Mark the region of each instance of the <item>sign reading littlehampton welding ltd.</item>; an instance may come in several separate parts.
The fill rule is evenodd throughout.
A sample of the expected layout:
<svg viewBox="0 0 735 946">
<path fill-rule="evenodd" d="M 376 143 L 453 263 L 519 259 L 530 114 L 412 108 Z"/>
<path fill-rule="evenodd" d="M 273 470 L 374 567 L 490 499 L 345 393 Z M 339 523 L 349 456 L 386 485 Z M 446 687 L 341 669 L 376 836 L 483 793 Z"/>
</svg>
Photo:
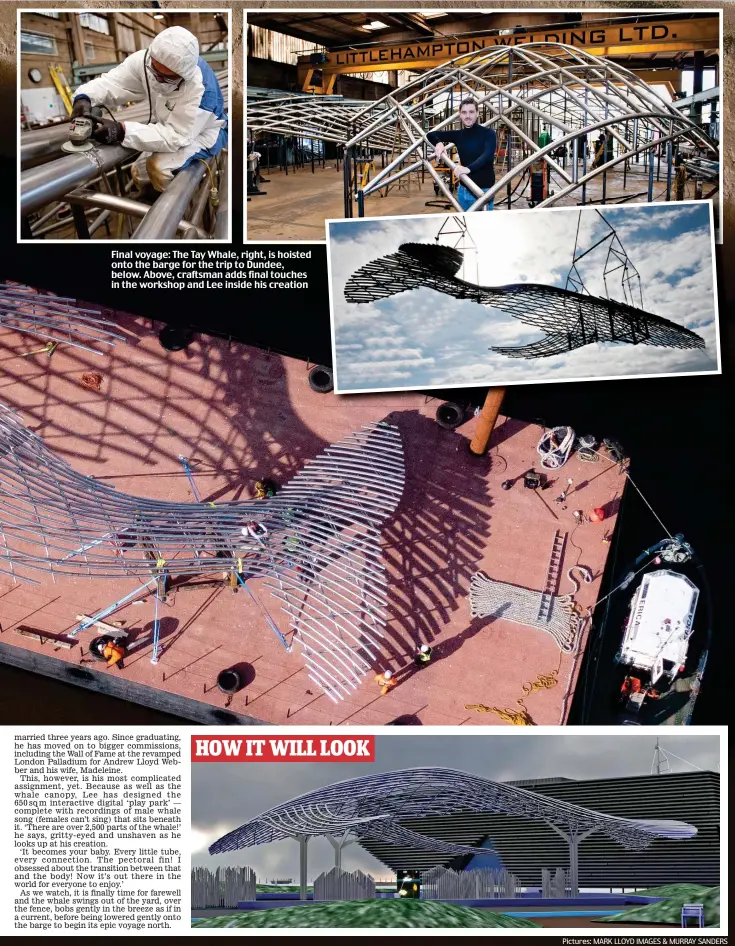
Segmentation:
<svg viewBox="0 0 735 946">
<path fill-rule="evenodd" d="M 375 751 L 374 736 L 358 736 L 268 737 L 193 736 L 191 738 L 191 758 L 193 762 L 361 762 L 375 762 Z"/>
<path fill-rule="evenodd" d="M 499 46 L 518 46 L 533 43 L 558 43 L 608 55 L 613 51 L 618 54 L 673 50 L 718 49 L 720 40 L 719 15 L 699 19 L 645 22 L 585 28 L 583 23 L 572 28 L 548 29 L 503 35 L 498 34 L 461 39 L 451 38 L 406 44 L 339 50 L 326 53 L 326 60 L 317 67 L 323 72 L 341 72 L 348 66 L 358 72 L 440 62 Z M 309 62 L 308 57 L 300 57 L 299 66 L 302 70 Z"/>
</svg>

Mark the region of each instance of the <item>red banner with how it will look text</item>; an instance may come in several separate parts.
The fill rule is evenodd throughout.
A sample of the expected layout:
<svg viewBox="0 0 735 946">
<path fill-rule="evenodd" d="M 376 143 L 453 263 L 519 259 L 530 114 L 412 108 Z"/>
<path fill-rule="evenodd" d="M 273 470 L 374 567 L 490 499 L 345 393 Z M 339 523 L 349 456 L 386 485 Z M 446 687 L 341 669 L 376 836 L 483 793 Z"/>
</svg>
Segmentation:
<svg viewBox="0 0 735 946">
<path fill-rule="evenodd" d="M 193 762 L 369 762 L 375 761 L 374 736 L 251 737 L 213 736 L 191 736 L 191 758 Z"/>
</svg>

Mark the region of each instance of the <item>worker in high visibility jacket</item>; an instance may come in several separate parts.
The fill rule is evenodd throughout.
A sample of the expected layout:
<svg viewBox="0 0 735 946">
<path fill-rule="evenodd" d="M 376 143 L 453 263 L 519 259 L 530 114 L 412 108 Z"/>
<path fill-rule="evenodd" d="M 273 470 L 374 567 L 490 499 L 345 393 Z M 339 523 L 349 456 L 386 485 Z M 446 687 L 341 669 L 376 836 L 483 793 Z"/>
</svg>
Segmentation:
<svg viewBox="0 0 735 946">
<path fill-rule="evenodd" d="M 375 681 L 381 688 L 381 695 L 386 695 L 392 687 L 398 684 L 390 670 L 386 670 L 374 676 Z"/>
<path fill-rule="evenodd" d="M 105 643 L 104 647 L 102 651 L 102 655 L 107 662 L 108 666 L 113 666 L 117 665 L 121 670 L 123 667 L 123 660 L 126 655 L 126 651 L 122 644 L 113 638 L 108 638 Z"/>
<path fill-rule="evenodd" d="M 419 669 L 425 666 L 430 662 L 432 654 L 432 648 L 426 644 L 422 644 L 415 655 L 414 660 L 415 664 Z"/>
</svg>

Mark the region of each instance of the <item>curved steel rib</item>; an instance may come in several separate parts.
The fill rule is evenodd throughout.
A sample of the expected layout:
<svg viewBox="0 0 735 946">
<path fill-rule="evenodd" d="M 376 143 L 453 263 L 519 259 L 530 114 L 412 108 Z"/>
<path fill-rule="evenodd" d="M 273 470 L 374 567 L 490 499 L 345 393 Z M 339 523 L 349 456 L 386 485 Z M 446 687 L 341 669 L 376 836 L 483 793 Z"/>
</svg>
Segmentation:
<svg viewBox="0 0 735 946">
<path fill-rule="evenodd" d="M 37 572 L 95 577 L 138 576 L 148 578 L 164 569 L 175 575 L 211 574 L 233 569 L 245 577 L 260 578 L 288 616 L 295 642 L 302 648 L 310 678 L 333 699 L 341 699 L 355 689 L 374 661 L 385 622 L 386 584 L 380 552 L 380 526 L 398 506 L 404 485 L 403 447 L 398 429 L 386 423 L 370 424 L 326 449 L 271 498 L 213 505 L 156 501 L 125 494 L 79 473 L 52 452 L 7 409 L 0 404 L 0 574 L 31 581 Z"/>
</svg>

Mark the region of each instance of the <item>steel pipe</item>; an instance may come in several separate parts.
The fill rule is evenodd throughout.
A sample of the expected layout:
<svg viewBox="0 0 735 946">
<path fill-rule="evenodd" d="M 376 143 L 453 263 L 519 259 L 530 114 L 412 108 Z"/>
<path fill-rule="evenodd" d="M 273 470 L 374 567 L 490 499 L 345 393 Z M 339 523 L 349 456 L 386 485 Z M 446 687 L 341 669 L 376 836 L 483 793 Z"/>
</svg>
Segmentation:
<svg viewBox="0 0 735 946">
<path fill-rule="evenodd" d="M 207 162 L 209 170 L 194 200 L 191 213 L 189 219 L 192 224 L 197 227 L 201 226 L 212 188 L 213 174 L 215 167 L 215 162 L 214 158 L 210 158 Z"/>
<path fill-rule="evenodd" d="M 118 213 L 133 217 L 144 219 L 155 205 L 150 206 L 138 201 L 100 192 L 86 191 L 71 192 L 67 197 L 68 202 L 94 207 L 105 208 L 111 212 Z M 176 229 L 189 238 L 207 239 L 208 235 L 204 230 L 184 220 L 180 220 Z"/>
<path fill-rule="evenodd" d="M 135 241 L 172 239 L 206 170 L 205 162 L 196 161 L 177 173 L 173 180 L 151 208 L 131 238 Z"/>
<path fill-rule="evenodd" d="M 215 240 L 228 240 L 229 196 L 228 154 L 226 150 L 222 152 L 223 157 L 219 180 L 219 206 L 217 210 L 216 217 L 214 235 Z"/>
<path fill-rule="evenodd" d="M 103 172 L 107 171 L 134 154 L 131 150 L 120 145 L 100 147 L 95 153 L 100 164 L 88 156 L 91 152 L 65 156 L 55 161 L 21 172 L 21 193 L 20 206 L 21 214 L 25 216 L 56 199 L 61 198 L 74 188 L 89 181 Z"/>
<path fill-rule="evenodd" d="M 111 213 L 108 209 L 101 212 L 89 226 L 89 232 L 91 236 L 111 217 Z"/>
</svg>

